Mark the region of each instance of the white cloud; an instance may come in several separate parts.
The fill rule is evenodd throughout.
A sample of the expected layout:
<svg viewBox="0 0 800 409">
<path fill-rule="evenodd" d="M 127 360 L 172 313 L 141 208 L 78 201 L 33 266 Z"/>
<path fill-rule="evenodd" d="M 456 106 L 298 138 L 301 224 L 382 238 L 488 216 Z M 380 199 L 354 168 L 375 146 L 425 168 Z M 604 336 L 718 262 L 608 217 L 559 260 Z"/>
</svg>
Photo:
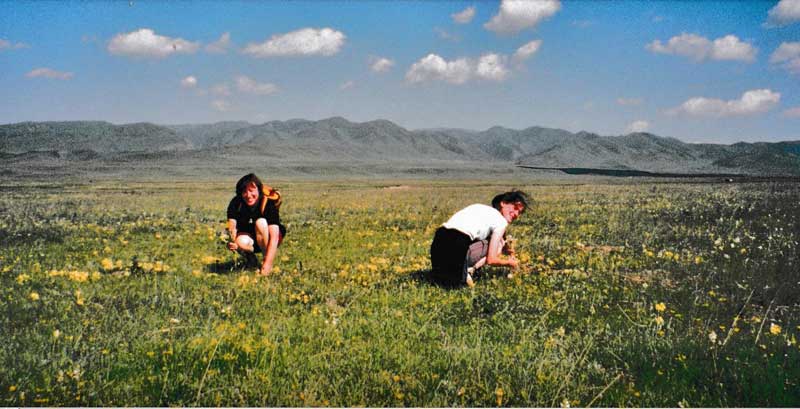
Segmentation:
<svg viewBox="0 0 800 409">
<path fill-rule="evenodd" d="M 649 130 L 650 125 L 648 121 L 644 120 L 637 120 L 628 125 L 626 129 L 626 133 L 634 133 L 645 132 Z"/>
<path fill-rule="evenodd" d="M 444 81 L 453 84 L 463 84 L 474 78 L 493 81 L 504 81 L 511 73 L 507 66 L 508 56 L 492 53 L 488 53 L 481 56 L 477 61 L 469 58 L 458 58 L 449 62 L 437 54 L 430 54 L 413 64 L 407 72 L 405 78 L 408 83 L 416 83 L 434 80 Z"/>
<path fill-rule="evenodd" d="M 258 58 L 282 56 L 310 56 L 314 55 L 331 56 L 337 54 L 345 42 L 346 37 L 342 32 L 334 30 L 330 28 L 316 29 L 312 28 L 305 28 L 281 35 L 274 35 L 268 40 L 262 43 L 252 43 L 247 45 L 242 53 Z"/>
<path fill-rule="evenodd" d="M 354 81 L 350 80 L 341 84 L 339 87 L 340 90 L 344 90 L 352 88 L 355 84 Z"/>
<path fill-rule="evenodd" d="M 796 107 L 794 107 L 786 110 L 783 112 L 783 116 L 793 118 L 800 118 L 800 106 Z"/>
<path fill-rule="evenodd" d="M 800 0 L 781 0 L 778 4 L 771 9 L 768 14 L 768 19 L 764 26 L 771 27 L 782 26 L 794 23 L 800 21 Z"/>
<path fill-rule="evenodd" d="M 192 88 L 196 87 L 198 82 L 196 77 L 190 75 L 186 77 L 181 80 L 181 86 L 185 88 Z"/>
<path fill-rule="evenodd" d="M 704 37 L 694 34 L 682 33 L 684 34 L 670 38 L 665 45 L 659 40 L 655 40 L 645 47 L 652 52 L 664 54 L 684 56 L 699 62 L 707 59 L 720 60 L 733 60 L 749 62 L 753 62 L 757 53 L 757 49 L 750 44 L 742 41 L 734 35 L 727 35 L 712 41 Z"/>
<path fill-rule="evenodd" d="M 385 72 L 391 69 L 395 64 L 393 60 L 383 57 L 373 57 L 370 64 L 370 69 L 374 72 Z"/>
<path fill-rule="evenodd" d="M 466 24 L 472 21 L 475 15 L 475 6 L 471 6 L 458 13 L 450 14 L 454 22 L 460 24 Z"/>
<path fill-rule="evenodd" d="M 152 29 L 143 28 L 129 33 L 120 33 L 113 37 L 108 43 L 107 50 L 112 54 L 133 57 L 163 58 L 172 54 L 190 54 L 195 52 L 199 49 L 200 44 L 196 42 L 192 42 L 179 38 L 172 38 L 156 34 Z"/>
<path fill-rule="evenodd" d="M 239 91 L 244 93 L 258 95 L 269 95 L 278 91 L 278 87 L 271 83 L 260 83 L 246 76 L 241 75 L 236 78 L 236 86 Z"/>
<path fill-rule="evenodd" d="M 26 74 L 26 77 L 31 78 L 37 78 L 39 77 L 51 79 L 67 80 L 73 77 L 73 72 L 63 72 L 55 70 L 48 68 L 36 68 Z"/>
<path fill-rule="evenodd" d="M 783 42 L 773 53 L 770 58 L 770 63 L 775 64 L 779 64 L 788 71 L 796 74 L 800 74 L 800 42 Z"/>
<path fill-rule="evenodd" d="M 212 94 L 219 96 L 230 96 L 231 94 L 230 88 L 229 88 L 227 84 L 216 84 L 218 85 L 214 85 L 211 89 Z"/>
<path fill-rule="evenodd" d="M 26 48 L 30 47 L 27 44 L 19 42 L 15 43 L 13 43 L 5 39 L 0 38 L 0 51 L 7 50 L 14 50 L 19 49 Z"/>
<path fill-rule="evenodd" d="M 500 6 L 499 13 L 492 17 L 490 21 L 484 24 L 484 28 L 491 31 L 504 34 L 515 33 L 527 28 L 533 27 L 541 21 L 553 15 L 558 12 L 561 6 L 559 0 L 503 0 Z"/>
<path fill-rule="evenodd" d="M 537 52 L 540 47 L 542 43 L 542 40 L 534 40 L 518 48 L 515 53 L 513 57 L 514 61 L 522 61 L 527 59 Z"/>
<path fill-rule="evenodd" d="M 231 105 L 228 101 L 224 100 L 213 100 L 211 104 L 214 109 L 221 112 L 226 112 L 230 110 L 231 106 Z"/>
<path fill-rule="evenodd" d="M 714 40 L 711 52 L 711 58 L 715 60 L 732 60 L 749 62 L 753 62 L 757 53 L 757 49 L 750 44 L 739 40 L 739 38 L 733 35 L 728 35 Z"/>
<path fill-rule="evenodd" d="M 207 52 L 215 54 L 219 54 L 226 53 L 228 48 L 230 47 L 230 33 L 225 31 L 218 40 L 209 44 L 205 48 Z"/>
<path fill-rule="evenodd" d="M 679 36 L 673 37 L 668 41 L 667 45 L 663 45 L 660 40 L 655 40 L 645 47 L 649 50 L 656 53 L 679 55 L 686 56 L 699 61 L 706 58 L 711 47 L 711 43 L 707 38 L 692 34 L 688 34 L 684 33 Z"/>
<path fill-rule="evenodd" d="M 642 104 L 643 100 L 640 98 L 625 98 L 621 97 L 616 99 L 617 104 L 623 106 L 637 106 Z"/>
<path fill-rule="evenodd" d="M 700 97 L 691 98 L 678 107 L 668 111 L 669 114 L 685 114 L 691 116 L 714 117 L 741 116 L 766 112 L 779 103 L 781 94 L 767 89 L 758 89 L 745 92 L 739 99 L 724 101 L 719 99 Z"/>
<path fill-rule="evenodd" d="M 469 60 L 465 58 L 461 58 L 450 62 L 435 54 L 429 54 L 412 65 L 406 74 L 406 80 L 410 83 L 416 83 L 431 80 L 441 80 L 455 84 L 463 84 L 471 77 L 473 69 Z"/>
<path fill-rule="evenodd" d="M 507 57 L 492 53 L 481 56 L 477 64 L 476 71 L 476 75 L 481 78 L 494 81 L 501 81 L 508 77 L 510 72 L 505 65 Z"/>
</svg>

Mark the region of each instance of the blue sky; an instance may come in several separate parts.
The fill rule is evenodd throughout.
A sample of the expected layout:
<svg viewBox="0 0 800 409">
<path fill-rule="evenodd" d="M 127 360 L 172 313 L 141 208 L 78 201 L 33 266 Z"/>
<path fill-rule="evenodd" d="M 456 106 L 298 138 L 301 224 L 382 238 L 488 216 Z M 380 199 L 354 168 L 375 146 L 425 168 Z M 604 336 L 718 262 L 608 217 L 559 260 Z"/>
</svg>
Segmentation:
<svg viewBox="0 0 800 409">
<path fill-rule="evenodd" d="M 318 119 L 339 115 L 356 122 L 385 118 L 409 129 L 451 127 L 481 130 L 497 125 L 517 129 L 540 126 L 615 135 L 642 130 L 691 142 L 716 142 L 800 140 L 800 0 L 764 1 L 604 1 L 576 0 L 388 2 L 390 1 L 318 1 L 264 2 L 0 2 L 0 123 L 63 120 L 104 120 L 114 123 L 151 122 L 160 124 L 207 123 L 225 120 L 244 120 L 254 123 L 295 118 Z"/>
</svg>

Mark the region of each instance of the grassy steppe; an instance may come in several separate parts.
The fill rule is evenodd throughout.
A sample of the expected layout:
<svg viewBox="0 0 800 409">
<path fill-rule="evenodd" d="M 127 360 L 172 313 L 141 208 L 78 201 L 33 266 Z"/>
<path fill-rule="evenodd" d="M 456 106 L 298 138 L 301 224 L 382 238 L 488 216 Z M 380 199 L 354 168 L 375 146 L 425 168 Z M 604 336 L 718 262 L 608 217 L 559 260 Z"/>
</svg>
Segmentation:
<svg viewBox="0 0 800 409">
<path fill-rule="evenodd" d="M 280 271 L 260 279 L 223 245 L 224 212 L 235 180 L 222 183 L 105 182 L 89 185 L 5 184 L 0 203 L 0 404 L 7 406 L 181 405 L 236 406 L 800 406 L 799 284 L 800 187 L 797 183 L 699 184 L 678 183 L 517 185 L 497 182 L 278 182 L 286 200 L 281 214 L 289 229 L 276 263 Z M 455 211 L 472 202 L 488 202 L 494 194 L 511 187 L 523 188 L 534 198 L 536 204 L 511 227 L 524 267 L 510 277 L 505 269 L 487 269 L 472 289 L 444 289 L 423 279 L 432 232 Z"/>
</svg>

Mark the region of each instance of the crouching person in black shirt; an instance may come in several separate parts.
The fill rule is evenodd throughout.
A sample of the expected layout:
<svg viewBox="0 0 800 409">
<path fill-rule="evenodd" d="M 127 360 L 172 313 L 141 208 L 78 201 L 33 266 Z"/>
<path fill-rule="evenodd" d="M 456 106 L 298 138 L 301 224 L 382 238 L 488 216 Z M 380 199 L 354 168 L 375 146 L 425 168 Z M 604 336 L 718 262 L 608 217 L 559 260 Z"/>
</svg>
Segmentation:
<svg viewBox="0 0 800 409">
<path fill-rule="evenodd" d="M 229 250 L 242 254 L 247 258 L 249 263 L 257 264 L 256 252 L 263 252 L 263 260 L 260 270 L 260 274 L 266 276 L 271 273 L 278 247 L 287 231 L 281 223 L 279 214 L 280 196 L 278 192 L 263 184 L 255 174 L 251 173 L 239 179 L 236 185 L 236 195 L 230 202 L 227 210 L 228 228 L 231 240 L 227 245 Z"/>
</svg>

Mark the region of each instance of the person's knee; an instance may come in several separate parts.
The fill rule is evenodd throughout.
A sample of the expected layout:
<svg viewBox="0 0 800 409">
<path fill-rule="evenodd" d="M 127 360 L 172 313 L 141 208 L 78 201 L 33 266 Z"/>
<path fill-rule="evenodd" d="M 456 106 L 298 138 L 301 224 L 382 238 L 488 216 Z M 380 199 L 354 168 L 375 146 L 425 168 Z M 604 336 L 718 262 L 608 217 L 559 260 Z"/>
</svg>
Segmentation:
<svg viewBox="0 0 800 409">
<path fill-rule="evenodd" d="M 248 235 L 242 234 L 243 235 L 239 235 L 236 239 L 236 244 L 240 247 L 248 248 L 252 248 L 254 242 L 252 237 Z"/>
<path fill-rule="evenodd" d="M 263 237 L 265 239 L 269 237 L 269 233 L 268 224 L 265 218 L 260 218 L 258 219 L 257 219 L 255 224 L 257 237 L 259 240 Z"/>
</svg>

